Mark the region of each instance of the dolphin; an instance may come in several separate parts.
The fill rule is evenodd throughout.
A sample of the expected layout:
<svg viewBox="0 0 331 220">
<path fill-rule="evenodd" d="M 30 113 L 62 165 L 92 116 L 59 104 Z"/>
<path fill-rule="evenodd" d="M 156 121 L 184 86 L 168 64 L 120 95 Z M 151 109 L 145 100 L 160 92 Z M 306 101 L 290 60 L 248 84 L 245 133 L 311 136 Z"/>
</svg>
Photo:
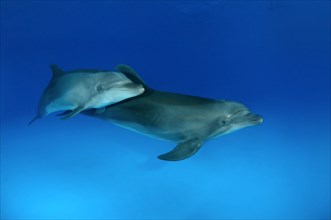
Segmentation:
<svg viewBox="0 0 331 220">
<path fill-rule="evenodd" d="M 217 100 L 154 90 L 146 85 L 131 67 L 124 65 L 120 65 L 116 68 L 133 81 L 142 84 L 146 90 L 142 95 L 128 99 L 110 106 L 106 107 L 105 111 L 101 112 L 93 110 L 84 111 L 83 114 L 109 121 L 123 127 L 145 135 L 157 138 L 176 142 L 177 146 L 167 153 L 158 156 L 160 160 L 176 161 L 185 159 L 195 154 L 205 142 L 213 138 L 247 127 L 261 124 L 263 120 L 261 116 L 253 113 L 244 105 L 235 101 Z"/>
<path fill-rule="evenodd" d="M 119 72 L 115 72 L 104 70 L 76 70 L 68 72 L 65 72 L 56 65 L 49 65 L 53 73 L 52 79 L 43 93 L 39 103 L 37 115 L 32 120 L 29 124 L 33 123 L 36 119 L 44 117 L 54 112 L 59 111 L 71 110 L 70 112 L 66 112 L 62 118 L 63 119 L 71 118 L 83 110 L 93 108 L 102 108 L 111 104 L 139 95 L 144 92 L 144 87 L 140 84 L 134 83 L 123 74 Z"/>
</svg>

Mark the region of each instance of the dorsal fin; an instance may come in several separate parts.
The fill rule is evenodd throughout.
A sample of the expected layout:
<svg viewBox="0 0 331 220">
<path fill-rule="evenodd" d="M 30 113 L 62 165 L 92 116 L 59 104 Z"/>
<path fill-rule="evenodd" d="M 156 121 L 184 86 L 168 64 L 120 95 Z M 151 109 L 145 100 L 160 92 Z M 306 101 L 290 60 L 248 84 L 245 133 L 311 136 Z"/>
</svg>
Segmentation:
<svg viewBox="0 0 331 220">
<path fill-rule="evenodd" d="M 127 77 L 133 82 L 137 84 L 142 84 L 146 89 L 147 85 L 145 83 L 136 72 L 133 68 L 127 65 L 124 64 L 120 64 L 116 66 L 116 69 L 122 73 Z"/>
<path fill-rule="evenodd" d="M 66 73 L 55 64 L 51 64 L 53 65 L 50 65 L 51 71 L 52 69 L 53 77 L 53 78 L 58 77 L 59 77 L 65 74 Z"/>
</svg>

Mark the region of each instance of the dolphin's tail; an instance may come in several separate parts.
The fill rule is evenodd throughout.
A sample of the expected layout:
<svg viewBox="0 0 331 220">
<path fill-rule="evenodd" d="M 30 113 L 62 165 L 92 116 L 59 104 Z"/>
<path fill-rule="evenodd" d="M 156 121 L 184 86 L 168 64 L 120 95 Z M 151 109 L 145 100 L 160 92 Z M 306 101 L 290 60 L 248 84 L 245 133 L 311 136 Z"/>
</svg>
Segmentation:
<svg viewBox="0 0 331 220">
<path fill-rule="evenodd" d="M 38 115 L 37 115 L 28 123 L 28 127 L 29 126 L 35 121 L 41 117 Z"/>
</svg>

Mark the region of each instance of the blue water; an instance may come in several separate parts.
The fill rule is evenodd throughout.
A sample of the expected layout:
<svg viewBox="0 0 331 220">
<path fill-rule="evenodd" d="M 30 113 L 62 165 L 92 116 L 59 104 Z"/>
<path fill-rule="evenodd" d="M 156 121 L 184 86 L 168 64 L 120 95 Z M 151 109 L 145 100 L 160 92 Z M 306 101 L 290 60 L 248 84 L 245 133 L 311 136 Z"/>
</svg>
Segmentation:
<svg viewBox="0 0 331 220">
<path fill-rule="evenodd" d="M 8 219 L 330 219 L 330 1 L 87 1 L 1 1 L 1 219 Z M 186 160 L 178 162 L 167 162 L 159 160 L 155 157 L 172 149 L 176 144 L 150 138 L 116 126 L 110 123 L 80 115 L 64 122 L 52 116 L 38 121 L 28 128 L 27 124 L 35 114 L 38 101 L 51 76 L 49 66 L 53 62 L 65 70 L 84 68 L 114 69 L 117 64 L 124 63 L 133 66 L 149 86 L 157 89 L 211 98 L 235 100 L 244 103 L 254 112 L 263 115 L 264 121 L 263 125 L 247 128 L 213 140 L 205 144 L 197 154 Z"/>
</svg>

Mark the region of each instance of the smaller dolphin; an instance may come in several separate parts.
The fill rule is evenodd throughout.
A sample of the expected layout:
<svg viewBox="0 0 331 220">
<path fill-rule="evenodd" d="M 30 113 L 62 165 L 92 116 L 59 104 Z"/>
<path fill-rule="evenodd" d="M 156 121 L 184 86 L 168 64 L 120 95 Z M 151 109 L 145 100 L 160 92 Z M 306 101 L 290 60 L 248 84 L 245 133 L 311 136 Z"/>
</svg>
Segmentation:
<svg viewBox="0 0 331 220">
<path fill-rule="evenodd" d="M 67 119 L 72 117 L 84 110 L 94 108 L 102 108 L 111 104 L 142 94 L 145 90 L 141 84 L 136 84 L 129 79 L 122 73 L 103 70 L 78 70 L 67 72 L 65 72 L 56 65 L 49 65 L 53 73 L 53 77 L 43 93 L 39 103 L 37 115 L 32 120 L 29 125 L 38 119 L 57 111 L 73 110 L 68 113 L 66 111 L 62 119 Z"/>
</svg>

